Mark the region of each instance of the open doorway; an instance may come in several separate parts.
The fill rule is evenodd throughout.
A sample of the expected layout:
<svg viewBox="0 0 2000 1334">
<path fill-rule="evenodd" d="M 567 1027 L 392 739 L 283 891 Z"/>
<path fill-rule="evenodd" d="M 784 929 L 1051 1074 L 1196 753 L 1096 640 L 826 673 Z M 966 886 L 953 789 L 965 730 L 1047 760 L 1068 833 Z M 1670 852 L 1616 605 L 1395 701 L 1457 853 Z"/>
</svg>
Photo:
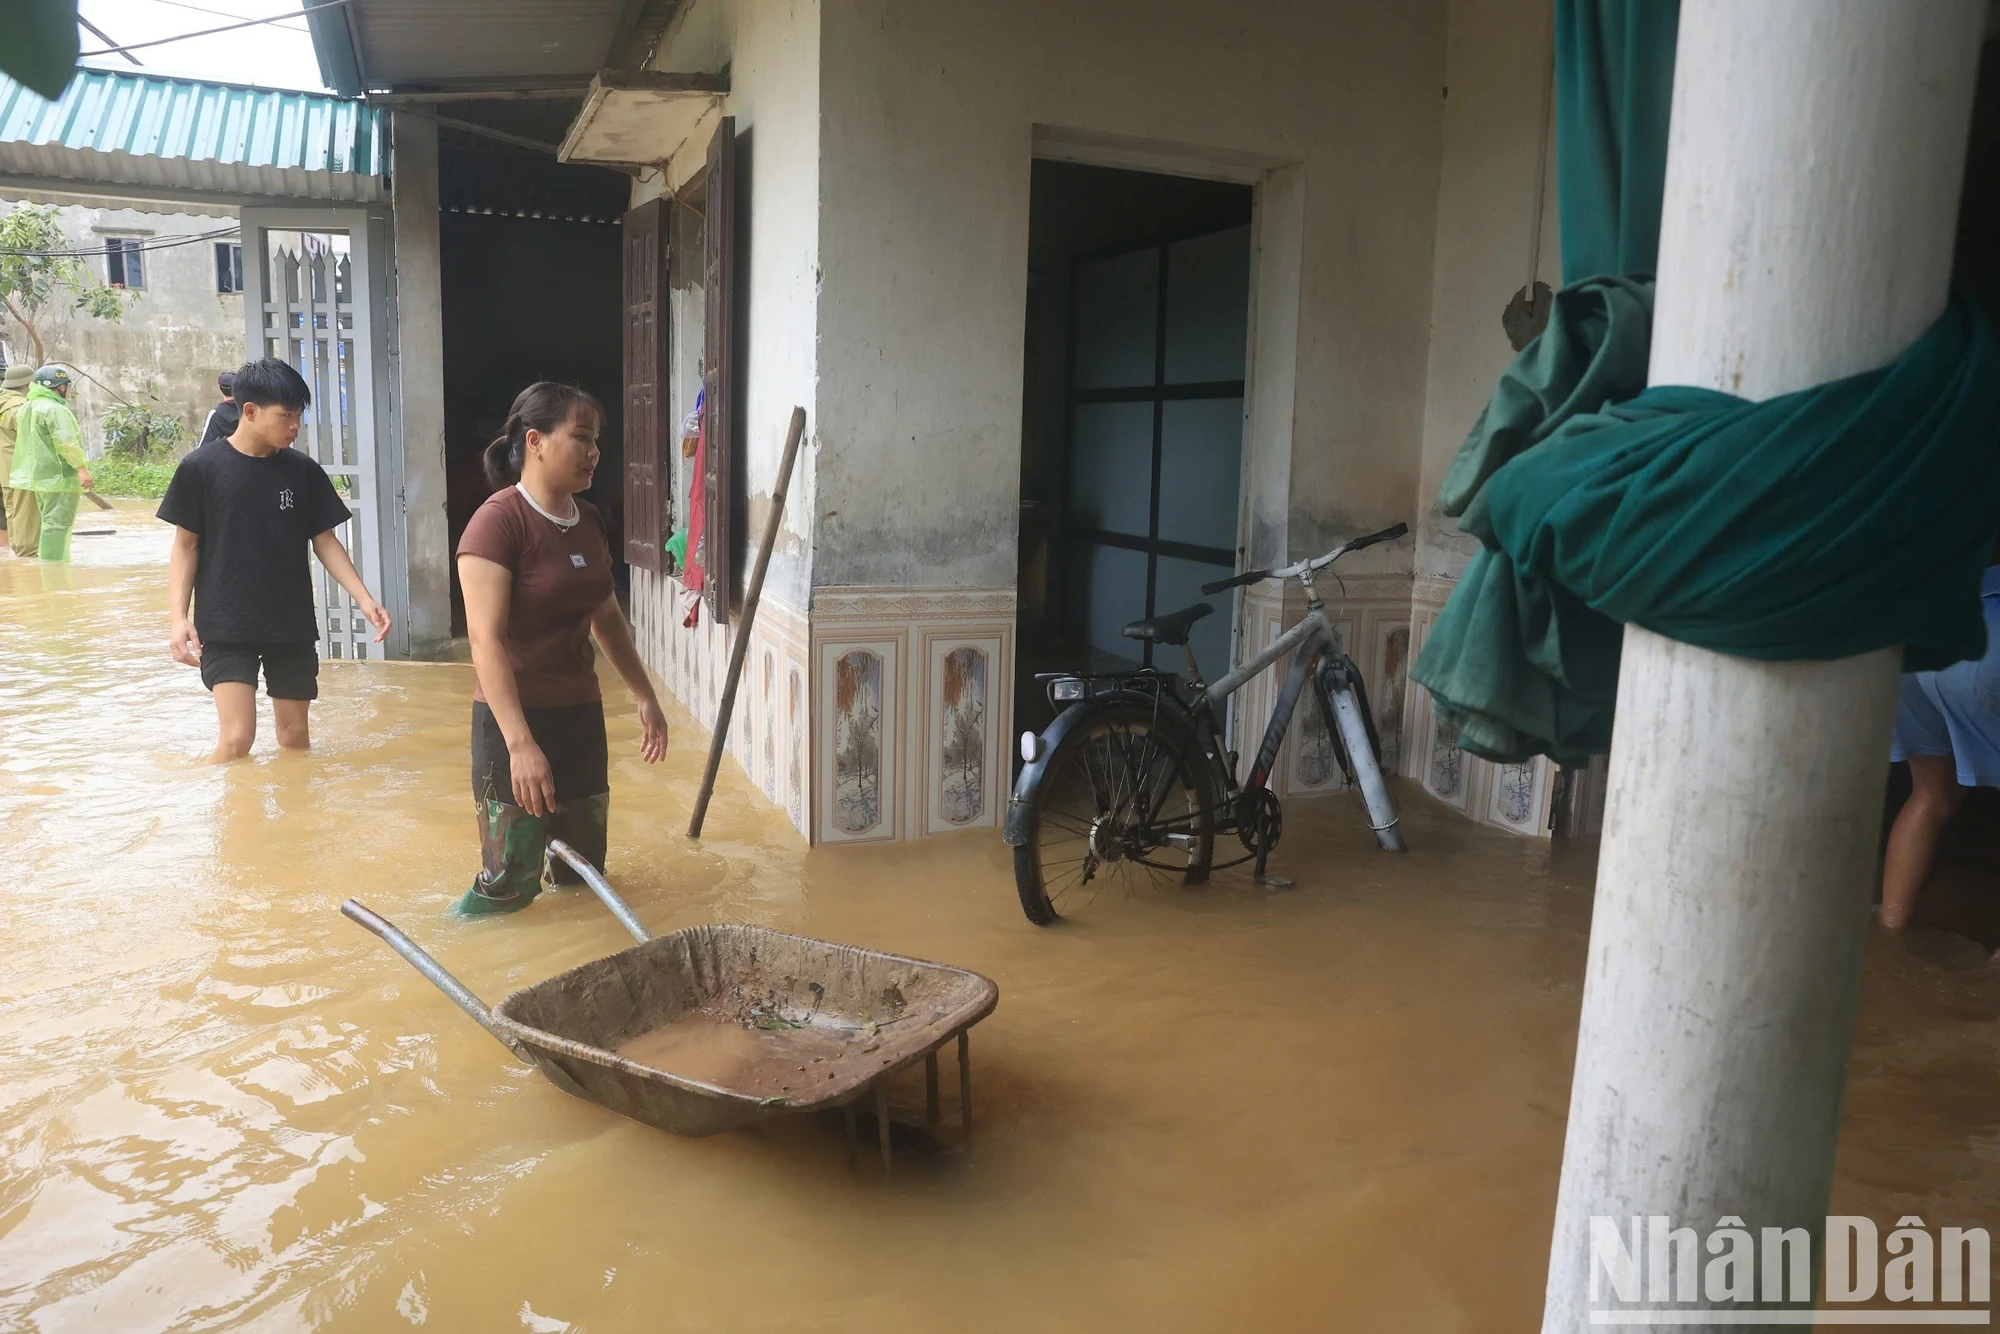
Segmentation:
<svg viewBox="0 0 2000 1334">
<path fill-rule="evenodd" d="M 622 553 L 623 393 L 622 252 L 618 222 L 628 205 L 630 178 L 608 169 L 568 164 L 453 129 L 442 129 L 439 158 L 441 299 L 449 536 L 453 548 L 472 514 L 491 492 L 480 465 L 484 448 L 501 430 L 513 399 L 526 385 L 541 379 L 578 384 L 605 404 L 600 458 L 592 487 L 582 494 L 605 515 L 613 553 Z M 492 118 L 503 111 L 514 117 L 501 127 L 520 136 L 561 139 L 560 106 L 523 102 L 445 108 Z M 453 635 L 465 634 L 463 605 L 453 560 L 451 598 Z M 614 566 L 621 591 L 628 572 L 621 559 Z"/>
<path fill-rule="evenodd" d="M 1153 647 L 1122 636 L 1124 624 L 1201 602 L 1200 584 L 1233 573 L 1238 557 L 1253 190 L 1244 185 L 1040 160 L 1033 163 L 1024 371 L 1015 718 L 1019 727 L 1041 729 L 1051 711 L 1033 676 L 1043 670 L 1132 668 L 1152 661 Z M 1191 644 L 1206 675 L 1226 671 L 1234 639 L 1229 603 L 1196 625 Z M 1178 650 L 1164 650 L 1162 670 L 1181 670 Z"/>
</svg>

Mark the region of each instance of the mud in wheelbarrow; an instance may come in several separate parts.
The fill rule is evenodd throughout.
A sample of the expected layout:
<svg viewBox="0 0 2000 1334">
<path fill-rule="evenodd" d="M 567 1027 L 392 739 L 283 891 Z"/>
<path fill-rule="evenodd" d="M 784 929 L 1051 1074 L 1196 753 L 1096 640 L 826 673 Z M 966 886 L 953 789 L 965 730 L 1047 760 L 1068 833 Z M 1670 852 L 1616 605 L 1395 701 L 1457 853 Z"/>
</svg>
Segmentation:
<svg viewBox="0 0 2000 1334">
<path fill-rule="evenodd" d="M 342 912 L 382 938 L 506 1046 L 544 1071 L 559 1087 L 622 1115 L 680 1135 L 702 1136 L 788 1115 L 844 1109 L 852 1154 L 855 1106 L 873 1101 L 886 1170 L 889 1151 L 888 1080 L 921 1060 L 926 1066 L 927 1116 L 939 1117 L 938 1051 L 956 1042 L 961 1122 L 971 1125 L 968 1030 L 995 1009 L 999 991 L 991 980 L 965 969 L 744 925 L 696 925 L 654 939 L 588 861 L 557 842 L 550 851 L 568 861 L 639 943 L 512 993 L 490 1009 L 404 934 L 353 899 Z"/>
</svg>

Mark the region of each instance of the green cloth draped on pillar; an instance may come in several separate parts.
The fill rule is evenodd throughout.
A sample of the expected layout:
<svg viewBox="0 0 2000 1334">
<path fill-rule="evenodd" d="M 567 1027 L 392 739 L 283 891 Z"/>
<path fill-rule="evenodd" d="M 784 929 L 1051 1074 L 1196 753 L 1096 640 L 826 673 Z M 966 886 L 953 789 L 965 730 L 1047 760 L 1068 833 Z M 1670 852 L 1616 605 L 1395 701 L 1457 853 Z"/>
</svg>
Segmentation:
<svg viewBox="0 0 2000 1334">
<path fill-rule="evenodd" d="M 1442 484 L 1440 507 L 1483 543 L 1425 642 L 1414 673 L 1464 750 L 1506 763 L 1541 754 L 1572 764 L 1609 745 L 1623 622 L 1711 650 L 1765 660 L 1838 658 L 1901 644 L 1910 669 L 1935 668 L 1985 651 L 1978 587 L 2000 523 L 2000 349 L 1980 312 L 1963 296 L 1893 365 L 1760 403 L 1686 385 L 1646 389 L 1656 255 L 1677 5 L 1646 0 L 1557 0 L 1558 141 L 1565 280 L 1546 329 L 1509 367 Z"/>
<path fill-rule="evenodd" d="M 1679 9 L 1679 0 L 1555 0 L 1558 198 L 1564 284 L 1590 276 L 1652 274 L 1657 260 Z"/>
</svg>

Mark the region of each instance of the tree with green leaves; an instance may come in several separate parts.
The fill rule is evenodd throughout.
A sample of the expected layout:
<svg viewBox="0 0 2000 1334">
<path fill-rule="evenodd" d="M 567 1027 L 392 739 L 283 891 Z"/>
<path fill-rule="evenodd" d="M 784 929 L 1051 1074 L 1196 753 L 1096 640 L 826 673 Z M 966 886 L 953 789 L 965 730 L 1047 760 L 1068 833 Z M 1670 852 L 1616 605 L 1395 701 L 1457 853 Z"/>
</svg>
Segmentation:
<svg viewBox="0 0 2000 1334">
<path fill-rule="evenodd" d="M 47 364 L 48 356 L 45 336 L 47 322 L 63 302 L 95 318 L 118 321 L 137 294 L 102 282 L 83 261 L 61 225 L 59 207 L 19 203 L 0 219 L 0 302 L 30 342 L 35 365 Z"/>
</svg>

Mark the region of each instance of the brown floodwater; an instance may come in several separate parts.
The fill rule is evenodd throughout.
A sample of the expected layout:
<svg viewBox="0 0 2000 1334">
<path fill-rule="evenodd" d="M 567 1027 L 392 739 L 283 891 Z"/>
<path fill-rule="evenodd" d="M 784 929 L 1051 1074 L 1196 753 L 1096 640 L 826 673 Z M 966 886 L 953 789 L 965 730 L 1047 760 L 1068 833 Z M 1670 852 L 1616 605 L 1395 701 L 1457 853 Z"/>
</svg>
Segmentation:
<svg viewBox="0 0 2000 1334">
<path fill-rule="evenodd" d="M 806 1024 L 783 1032 L 769 1032 L 697 1010 L 677 1021 L 637 1035 L 615 1047 L 617 1054 L 640 1064 L 733 1091 L 761 1097 L 802 1096 L 811 1092 L 811 1084 L 835 1078 L 832 1064 L 849 1055 L 851 1045 L 840 1036 Z"/>
<path fill-rule="evenodd" d="M 1000 1008 L 973 1031 L 974 1138 L 947 1123 L 924 1136 L 922 1069 L 895 1086 L 896 1172 L 847 1168 L 837 1114 L 696 1140 L 665 1135 L 571 1098 L 519 1063 L 337 907 L 354 894 L 397 922 L 487 1000 L 628 943 L 587 891 L 557 890 L 516 916 L 463 922 L 445 914 L 477 865 L 466 765 L 471 669 L 460 665 L 327 664 L 310 755 L 276 754 L 267 710 L 255 755 L 230 767 L 203 765 L 215 727 L 207 694 L 165 652 L 165 532 L 129 506 L 107 536 L 78 536 L 69 570 L 0 558 L 0 803 L 7 875 L 0 896 L 0 1330 L 929 1331 L 1289 1330 L 1520 1331 L 1538 1322 L 1590 911 L 1590 862 L 1466 823 L 1404 787 L 1410 854 L 1383 856 L 1346 800 L 1294 803 L 1275 867 L 1297 887 L 1267 892 L 1233 870 L 1202 890 L 1099 902 L 1055 930 L 1028 926 L 1014 901 L 1007 852 L 990 831 L 906 846 L 810 852 L 730 765 L 700 843 L 682 836 L 703 750 L 684 713 L 664 765 L 639 764 L 636 728 L 614 688 L 610 877 L 653 930 L 734 920 L 952 963 L 996 979 Z M 1873 942 L 1849 1088 L 1835 1206 L 1881 1219 L 2000 1223 L 2000 975 L 1969 942 L 1921 934 Z"/>
</svg>

